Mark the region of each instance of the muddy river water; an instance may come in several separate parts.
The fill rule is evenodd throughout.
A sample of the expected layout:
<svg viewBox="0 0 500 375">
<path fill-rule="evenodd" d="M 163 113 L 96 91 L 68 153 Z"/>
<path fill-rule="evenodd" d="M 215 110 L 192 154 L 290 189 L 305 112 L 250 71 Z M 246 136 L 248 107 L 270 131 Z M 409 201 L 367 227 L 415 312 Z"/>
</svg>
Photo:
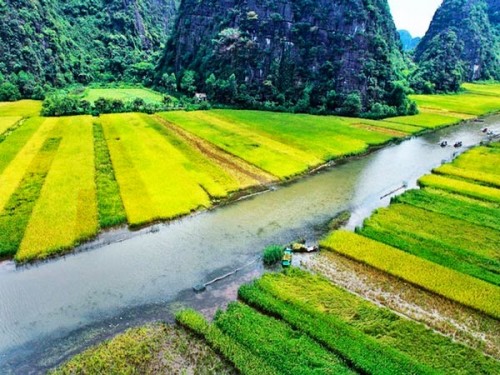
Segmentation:
<svg viewBox="0 0 500 375">
<path fill-rule="evenodd" d="M 74 254 L 33 266 L 16 268 L 12 262 L 0 263 L 0 373 L 38 373 L 58 363 L 71 354 L 92 343 L 131 326 L 154 320 L 172 320 L 172 311 L 182 306 L 191 306 L 209 312 L 233 297 L 238 285 L 260 274 L 262 270 L 259 262 L 199 294 L 192 292 L 192 287 L 254 260 L 267 244 L 288 242 L 301 237 L 313 242 L 326 232 L 325 224 L 338 212 L 348 209 L 352 211 L 350 228 L 360 224 L 375 208 L 389 204 L 390 196 L 381 200 L 383 195 L 407 183 L 409 188 L 415 187 L 417 178 L 483 140 L 486 136 L 479 130 L 485 126 L 500 133 L 500 116 L 491 116 L 483 123 L 471 122 L 413 138 L 384 148 L 364 157 L 341 164 L 262 194 L 167 224 L 163 224 L 132 233 L 125 229 L 118 229 L 103 235 Z M 451 147 L 442 148 L 437 144 L 444 139 L 451 143 L 462 140 L 465 147 L 458 149 Z"/>
</svg>

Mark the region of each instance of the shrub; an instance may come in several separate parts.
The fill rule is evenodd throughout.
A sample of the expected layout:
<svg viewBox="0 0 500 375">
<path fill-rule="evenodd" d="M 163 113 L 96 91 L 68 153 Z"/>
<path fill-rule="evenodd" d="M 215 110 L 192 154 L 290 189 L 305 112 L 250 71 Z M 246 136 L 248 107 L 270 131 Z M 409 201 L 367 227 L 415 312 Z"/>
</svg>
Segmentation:
<svg viewBox="0 0 500 375">
<path fill-rule="evenodd" d="M 272 245 L 265 248 L 263 254 L 263 260 L 264 264 L 268 265 L 272 265 L 278 262 L 282 259 L 283 255 L 283 248 L 280 246 L 276 245 Z"/>
</svg>

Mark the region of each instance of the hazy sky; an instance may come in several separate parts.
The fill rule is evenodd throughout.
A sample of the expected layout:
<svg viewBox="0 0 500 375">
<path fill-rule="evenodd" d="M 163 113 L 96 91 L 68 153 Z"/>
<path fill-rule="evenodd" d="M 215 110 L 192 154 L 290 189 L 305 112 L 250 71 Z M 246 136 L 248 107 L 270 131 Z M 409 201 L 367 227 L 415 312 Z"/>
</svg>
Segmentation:
<svg viewBox="0 0 500 375">
<path fill-rule="evenodd" d="M 407 29 L 414 36 L 423 36 L 427 30 L 434 14 L 437 9 L 441 4 L 443 0 L 388 0 L 397 29 Z"/>
</svg>

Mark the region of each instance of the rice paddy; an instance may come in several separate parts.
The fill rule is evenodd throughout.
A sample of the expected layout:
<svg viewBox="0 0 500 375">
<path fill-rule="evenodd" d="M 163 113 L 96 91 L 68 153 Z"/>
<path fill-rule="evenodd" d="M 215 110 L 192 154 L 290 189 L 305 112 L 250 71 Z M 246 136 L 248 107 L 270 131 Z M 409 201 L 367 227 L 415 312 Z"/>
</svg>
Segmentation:
<svg viewBox="0 0 500 375">
<path fill-rule="evenodd" d="M 436 169 L 434 174 L 422 177 L 419 182 L 423 189 L 408 192 L 394 199 L 390 206 L 376 211 L 355 234 L 347 232 L 335 232 L 322 242 L 322 246 L 403 279 L 425 289 L 498 318 L 500 313 L 500 277 L 500 234 L 499 230 L 500 214 L 498 179 L 497 149 L 494 145 L 478 147 L 467 152 L 451 163 Z"/>
<path fill-rule="evenodd" d="M 163 97 L 161 94 L 155 91 L 143 88 L 116 88 L 112 89 L 106 88 L 102 89 L 96 88 L 90 88 L 86 89 L 84 94 L 83 99 L 87 100 L 92 103 L 100 98 L 111 99 L 111 100 L 115 99 L 125 101 L 131 101 L 137 98 L 143 99 L 145 103 L 162 103 Z"/>
<path fill-rule="evenodd" d="M 65 251 L 94 236 L 102 229 L 125 224 L 135 228 L 157 221 L 170 220 L 202 209 L 206 209 L 244 189 L 254 189 L 261 185 L 286 180 L 311 170 L 327 162 L 366 152 L 369 148 L 428 129 L 450 125 L 475 114 L 491 111 L 496 86 L 468 85 L 466 93 L 454 96 L 453 100 L 468 103 L 464 107 L 450 108 L 448 96 L 414 97 L 423 104 L 421 114 L 378 121 L 338 117 L 236 110 L 220 110 L 189 112 L 167 112 L 154 115 L 131 113 L 106 115 L 96 118 L 82 116 L 44 119 L 39 116 L 41 102 L 27 100 L 11 103 L 0 103 L 0 212 L 4 225 L 16 224 L 16 240 L 0 246 L 6 249 L 3 253 L 21 262 L 50 256 Z M 474 155 L 461 157 L 454 165 L 438 168 L 435 174 L 422 178 L 419 184 L 437 189 L 495 205 L 500 201 L 496 166 L 499 156 L 497 149 L 484 147 L 476 150 Z M 101 97 L 120 99 L 140 97 L 147 101 L 162 101 L 160 94 L 144 89 L 90 89 L 83 94 L 91 101 Z M 490 248 L 462 248 L 464 257 L 473 251 L 469 266 L 480 267 L 468 272 L 477 276 L 482 272 L 496 272 L 496 263 L 487 265 Z M 42 150 L 47 139 L 59 139 L 58 147 L 53 149 L 49 165 L 41 162 L 48 157 Z M 491 213 L 483 210 L 469 226 L 479 225 L 477 219 L 486 220 L 492 231 L 495 225 Z M 38 169 L 37 162 L 49 169 L 34 175 L 30 169 Z M 18 218 L 16 202 L 25 203 Z M 471 101 L 469 95 L 485 98 Z M 456 210 L 454 220 L 463 220 Z M 433 105 L 424 105 L 432 99 Z"/>
</svg>

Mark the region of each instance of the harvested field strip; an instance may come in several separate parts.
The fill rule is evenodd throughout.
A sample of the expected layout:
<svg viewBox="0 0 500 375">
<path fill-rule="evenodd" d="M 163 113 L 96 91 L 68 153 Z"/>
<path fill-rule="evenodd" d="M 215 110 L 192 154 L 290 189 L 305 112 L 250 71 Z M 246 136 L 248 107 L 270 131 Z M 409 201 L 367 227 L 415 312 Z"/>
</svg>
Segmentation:
<svg viewBox="0 0 500 375">
<path fill-rule="evenodd" d="M 146 121 L 147 116 L 136 114 L 102 116 L 102 123 L 111 158 L 127 215 L 128 221 L 131 225 L 140 225 L 157 220 L 171 219 L 186 214 L 200 207 L 209 207 L 211 203 L 208 195 L 196 180 L 190 175 L 184 166 L 190 162 L 180 151 Z"/>
<path fill-rule="evenodd" d="M 408 134 L 412 134 L 420 132 L 425 129 L 422 127 L 412 125 L 390 122 L 383 120 L 356 119 L 350 119 L 355 123 L 360 123 L 376 128 L 378 127 L 402 132 Z M 353 121 L 356 120 L 356 122 Z"/>
<path fill-rule="evenodd" d="M 333 315 L 329 315 L 310 309 L 303 309 L 298 307 L 294 299 L 284 301 L 277 297 L 268 293 L 254 285 L 245 285 L 239 289 L 239 297 L 248 304 L 270 315 L 275 316 L 285 321 L 296 330 L 306 333 L 327 348 L 346 360 L 353 369 L 360 373 L 395 374 L 408 374 L 412 373 L 425 374 L 435 373 L 431 369 L 419 364 L 405 355 L 379 342 L 359 331 L 351 327 Z"/>
<path fill-rule="evenodd" d="M 454 117 L 433 113 L 424 113 L 426 112 L 411 116 L 407 116 L 390 118 L 383 121 L 387 122 L 396 123 L 421 127 L 431 129 L 452 125 L 457 123 L 461 121 L 461 120 Z"/>
<path fill-rule="evenodd" d="M 303 152 L 288 146 L 261 136 L 257 137 L 249 132 L 242 132 L 238 128 L 229 130 L 212 123 L 211 118 L 207 115 L 203 115 L 197 112 L 170 112 L 161 114 L 165 119 L 205 140 L 214 144 L 225 151 L 238 157 L 262 169 L 279 178 L 285 178 L 302 172 L 313 166 L 320 164 L 323 161 L 309 155 L 305 156 Z"/>
<path fill-rule="evenodd" d="M 160 123 L 176 134 L 184 140 L 191 146 L 199 151 L 203 155 L 211 160 L 237 180 L 242 189 L 259 184 L 264 184 L 276 180 L 276 177 L 237 157 L 226 152 L 205 140 L 196 136 L 189 132 L 157 115 L 154 118 Z"/>
<path fill-rule="evenodd" d="M 310 154 L 316 156 L 324 161 L 365 151 L 369 145 L 379 145 L 395 137 L 384 133 L 378 133 L 375 128 L 368 131 L 351 125 L 351 121 L 337 116 L 316 116 L 301 114 L 296 114 L 250 111 L 226 110 L 215 110 L 208 113 L 214 117 L 225 123 L 229 123 L 248 130 L 252 133 L 271 138 L 288 145 L 292 145 L 297 149 L 306 151 Z"/>
<path fill-rule="evenodd" d="M 202 315 L 195 311 L 191 310 L 185 310 L 176 315 L 176 319 L 178 323 L 192 331 L 196 334 L 202 336 L 213 349 L 223 355 L 226 359 L 232 363 L 239 372 L 245 375 L 277 375 L 282 373 L 278 370 L 265 362 L 259 357 L 244 346 L 240 344 L 235 340 L 221 332 L 215 325 L 208 324 Z"/>
<path fill-rule="evenodd" d="M 143 117 L 150 127 L 154 129 L 163 136 L 184 156 L 186 160 L 183 164 L 185 169 L 191 176 L 195 180 L 206 190 L 211 197 L 216 198 L 223 198 L 227 196 L 229 192 L 235 191 L 241 188 L 237 180 L 226 171 L 200 152 L 197 148 L 193 147 L 182 137 L 177 133 L 166 127 L 151 117 Z"/>
<path fill-rule="evenodd" d="M 87 350 L 76 356 L 56 370 L 48 373 L 52 375 L 88 374 L 219 374 L 234 374 L 235 370 L 221 359 L 203 340 L 177 326 L 161 324 L 151 324 L 146 326 L 130 329 L 112 339 Z"/>
<path fill-rule="evenodd" d="M 257 298 L 273 305 L 275 310 L 281 306 L 282 310 L 279 314 L 286 314 L 288 309 L 296 310 L 302 314 L 309 314 L 316 319 L 310 319 L 309 327 L 313 329 L 316 322 L 340 321 L 380 344 L 381 348 L 390 347 L 406 355 L 421 364 L 445 373 L 464 374 L 487 373 L 496 373 L 500 367 L 500 362 L 485 356 L 480 352 L 457 343 L 450 339 L 434 332 L 423 325 L 397 315 L 386 308 L 382 308 L 336 286 L 325 278 L 297 269 L 292 269 L 286 273 L 266 274 L 252 285 L 243 287 L 240 291 L 240 297 L 253 304 L 250 299 Z M 337 331 L 318 329 L 313 330 L 318 334 L 330 334 L 332 343 L 336 344 Z M 383 363 L 380 369 L 396 364 L 390 363 Z M 277 302 L 267 301 L 271 295 Z M 382 358 L 373 358 L 375 362 Z M 363 360 L 369 360 L 368 356 Z M 368 352 L 361 355 L 372 353 Z"/>
<path fill-rule="evenodd" d="M 27 261 L 36 258 L 40 259 L 70 248 L 76 245 L 82 240 L 88 239 L 97 234 L 98 228 L 96 194 L 92 120 L 90 116 L 77 116 L 59 118 L 54 132 L 62 138 L 58 151 L 47 176 L 41 193 L 34 208 L 22 242 L 16 257 L 17 261 Z"/>
<path fill-rule="evenodd" d="M 240 303 L 231 303 L 224 313 L 217 314 L 213 323 L 224 333 L 259 357 L 264 361 L 284 374 L 302 374 L 307 373 L 330 374 L 351 374 L 356 373 L 349 369 L 342 360 L 315 341 L 303 332 L 294 330 L 288 325 L 282 321 L 262 314 L 247 306 Z"/>
<path fill-rule="evenodd" d="M 29 167 L 38 154 L 43 145 L 57 121 L 56 119 L 50 119 L 34 118 L 26 121 L 21 128 L 19 128 L 4 142 L 0 144 L 0 213 L 11 196 L 16 190 L 24 177 Z"/>
<path fill-rule="evenodd" d="M 98 214 L 100 227 L 105 228 L 121 224 L 126 223 L 126 215 L 121 198 L 118 184 L 116 180 L 107 144 L 102 127 L 100 123 L 94 122 L 93 127 L 94 144 L 96 179 Z"/>
<path fill-rule="evenodd" d="M 423 189 L 419 190 L 411 190 L 393 199 L 394 202 L 409 204 L 426 210 L 438 213 L 479 225 L 491 228 L 500 232 L 500 208 L 486 207 L 479 201 L 462 197 L 459 195 L 453 195 L 445 192 L 441 192 L 431 189 Z"/>
<path fill-rule="evenodd" d="M 0 214 L 0 256 L 15 255 L 18 250 L 20 245 L 34 207 L 38 199 L 48 173 L 59 146 L 61 138 L 47 138 L 35 157 L 30 163 L 17 189 L 7 202 L 3 210 Z"/>
<path fill-rule="evenodd" d="M 14 102 L 0 102 L 0 116 L 13 116 L 32 117 L 39 116 L 41 109 L 42 101 L 32 100 L 21 100 Z"/>
<path fill-rule="evenodd" d="M 418 183 L 422 187 L 431 187 L 447 191 L 452 193 L 459 194 L 478 199 L 489 201 L 495 203 L 500 203 L 500 189 L 483 186 L 472 183 L 443 176 L 433 174 L 431 175 L 427 175 L 419 179 Z"/>
<path fill-rule="evenodd" d="M 14 126 L 21 120 L 22 120 L 22 117 L 18 116 L 10 116 L 6 117 L 0 117 L 0 136 L 2 136 L 6 131 Z"/>
<path fill-rule="evenodd" d="M 370 131 L 375 131 L 384 134 L 390 135 L 397 138 L 402 138 L 407 136 L 408 134 L 409 133 L 405 132 L 388 128 L 375 126 L 361 123 L 353 123 L 351 126 L 356 128 L 365 130 Z"/>
<path fill-rule="evenodd" d="M 449 164 L 446 164 L 442 166 L 433 170 L 434 173 L 442 175 L 447 175 L 470 181 L 497 188 L 500 188 L 500 176 L 496 174 L 487 173 L 471 169 L 465 169 L 459 168 Z"/>
<path fill-rule="evenodd" d="M 321 246 L 325 249 L 331 250 L 386 272 L 432 292 L 483 312 L 495 318 L 500 318 L 500 288 L 491 284 L 428 261 L 359 235 L 344 231 L 338 231 L 333 233 L 322 242 Z"/>
</svg>

